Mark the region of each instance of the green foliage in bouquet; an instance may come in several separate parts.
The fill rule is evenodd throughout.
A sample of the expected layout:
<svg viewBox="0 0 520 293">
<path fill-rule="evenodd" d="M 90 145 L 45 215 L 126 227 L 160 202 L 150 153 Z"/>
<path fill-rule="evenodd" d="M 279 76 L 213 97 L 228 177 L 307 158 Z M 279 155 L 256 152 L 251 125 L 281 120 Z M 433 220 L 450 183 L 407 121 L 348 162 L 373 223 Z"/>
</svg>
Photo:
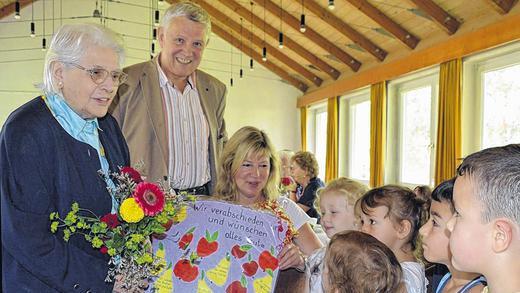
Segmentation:
<svg viewBox="0 0 520 293">
<path fill-rule="evenodd" d="M 151 236 L 164 234 L 171 226 L 181 211 L 182 207 L 194 201 L 194 197 L 185 193 L 177 195 L 168 188 L 162 187 L 158 184 L 143 181 L 140 174 L 134 169 L 129 167 L 122 167 L 120 172 L 111 174 L 115 187 L 108 189 L 119 205 L 117 212 L 99 216 L 87 209 L 81 208 L 78 203 L 73 203 L 71 209 L 63 219 L 56 211 L 50 214 L 50 227 L 52 234 L 62 229 L 64 241 L 69 241 L 70 237 L 76 234 L 82 235 L 93 247 L 110 256 L 108 275 L 105 281 L 112 282 L 117 275 L 122 275 L 128 288 L 136 287 L 141 282 L 157 275 L 165 264 L 152 254 Z"/>
</svg>

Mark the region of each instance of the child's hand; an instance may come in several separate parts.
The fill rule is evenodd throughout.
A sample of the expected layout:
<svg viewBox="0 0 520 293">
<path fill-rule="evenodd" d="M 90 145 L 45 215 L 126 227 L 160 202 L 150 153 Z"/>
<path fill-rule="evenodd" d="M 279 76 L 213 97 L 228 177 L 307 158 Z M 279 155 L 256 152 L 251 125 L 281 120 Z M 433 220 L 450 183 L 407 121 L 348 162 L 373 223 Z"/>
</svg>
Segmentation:
<svg viewBox="0 0 520 293">
<path fill-rule="evenodd" d="M 294 268 L 300 271 L 305 271 L 305 260 L 300 250 L 297 246 L 292 243 L 290 243 L 283 247 L 282 251 L 278 255 L 279 262 L 279 266 L 280 270 L 284 270 L 290 268 Z"/>
</svg>

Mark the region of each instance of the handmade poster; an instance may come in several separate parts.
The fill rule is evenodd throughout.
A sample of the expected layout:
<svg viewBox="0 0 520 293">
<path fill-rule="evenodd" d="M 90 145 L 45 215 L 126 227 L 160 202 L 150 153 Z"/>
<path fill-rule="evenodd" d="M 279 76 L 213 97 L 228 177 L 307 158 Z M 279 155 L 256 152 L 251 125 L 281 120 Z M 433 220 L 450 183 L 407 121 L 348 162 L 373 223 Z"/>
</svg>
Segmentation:
<svg viewBox="0 0 520 293">
<path fill-rule="evenodd" d="M 225 202 L 210 200 L 198 200 L 182 210 L 174 225 L 167 233 L 166 239 L 154 241 L 153 245 L 155 253 L 164 260 L 165 268 L 153 283 L 152 288 L 156 292 L 263 292 L 273 292 L 279 270 L 277 255 L 281 251 L 288 227 L 287 222 L 281 220 L 271 213 L 257 210 Z"/>
</svg>

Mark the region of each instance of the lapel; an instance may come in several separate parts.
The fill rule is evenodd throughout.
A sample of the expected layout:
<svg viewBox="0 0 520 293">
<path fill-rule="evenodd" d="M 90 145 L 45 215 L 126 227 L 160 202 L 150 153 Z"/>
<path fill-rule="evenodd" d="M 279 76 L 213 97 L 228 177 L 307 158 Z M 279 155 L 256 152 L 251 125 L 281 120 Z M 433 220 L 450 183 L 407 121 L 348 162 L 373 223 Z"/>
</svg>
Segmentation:
<svg viewBox="0 0 520 293">
<path fill-rule="evenodd" d="M 208 148 L 210 164 L 210 172 L 211 176 L 210 187 L 210 193 L 214 190 L 216 182 L 216 172 L 217 148 L 216 150 L 217 142 L 217 136 L 220 135 L 219 130 L 216 113 L 215 112 L 217 108 L 216 101 L 216 93 L 211 80 L 204 72 L 197 70 L 196 79 L 197 77 L 197 84 L 196 86 L 199 94 L 201 105 L 207 121 L 210 133 L 209 138 Z"/>
<path fill-rule="evenodd" d="M 196 87 L 199 94 L 200 102 L 210 130 L 210 142 L 215 139 L 215 131 L 216 127 L 214 119 L 214 115 L 211 115 L 210 109 L 214 111 L 214 106 L 210 98 L 210 94 L 209 82 L 205 74 L 198 69 L 196 72 Z"/>
<path fill-rule="evenodd" d="M 151 119 L 152 129 L 156 142 L 160 147 L 162 157 L 167 167 L 168 165 L 168 157 L 169 155 L 168 146 L 167 127 L 165 121 L 165 115 L 163 105 L 163 99 L 159 81 L 159 77 L 157 69 L 157 55 L 153 60 L 149 62 L 144 70 L 140 80 L 142 95 L 145 100 L 147 108 L 148 116 Z"/>
</svg>

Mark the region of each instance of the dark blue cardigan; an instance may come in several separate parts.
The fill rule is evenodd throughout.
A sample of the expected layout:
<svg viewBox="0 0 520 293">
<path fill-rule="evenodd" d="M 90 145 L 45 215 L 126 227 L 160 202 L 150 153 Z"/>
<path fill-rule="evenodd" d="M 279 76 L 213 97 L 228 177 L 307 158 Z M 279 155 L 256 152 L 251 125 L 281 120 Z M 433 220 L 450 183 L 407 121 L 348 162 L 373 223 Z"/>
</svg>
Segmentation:
<svg viewBox="0 0 520 293">
<path fill-rule="evenodd" d="M 88 290 L 92 292 L 111 292 L 113 284 L 104 282 L 108 268 L 108 257 L 93 248 L 80 235 L 74 235 L 68 243 L 63 242 L 62 234 L 51 234 L 49 214 L 57 210 L 63 219 L 74 202 L 78 202 L 80 207 L 89 209 L 99 216 L 111 212 L 111 198 L 106 188 L 105 181 L 96 173 L 101 168 L 96 149 L 71 137 L 54 118 L 42 99 L 38 97 L 30 101 L 13 112 L 4 124 L 0 137 L 0 164 L 2 271 L 2 292 L 84 292 Z M 129 165 L 129 155 L 126 143 L 115 119 L 108 115 L 99 120 L 99 135 L 112 172 L 117 171 L 119 166 Z"/>
</svg>

